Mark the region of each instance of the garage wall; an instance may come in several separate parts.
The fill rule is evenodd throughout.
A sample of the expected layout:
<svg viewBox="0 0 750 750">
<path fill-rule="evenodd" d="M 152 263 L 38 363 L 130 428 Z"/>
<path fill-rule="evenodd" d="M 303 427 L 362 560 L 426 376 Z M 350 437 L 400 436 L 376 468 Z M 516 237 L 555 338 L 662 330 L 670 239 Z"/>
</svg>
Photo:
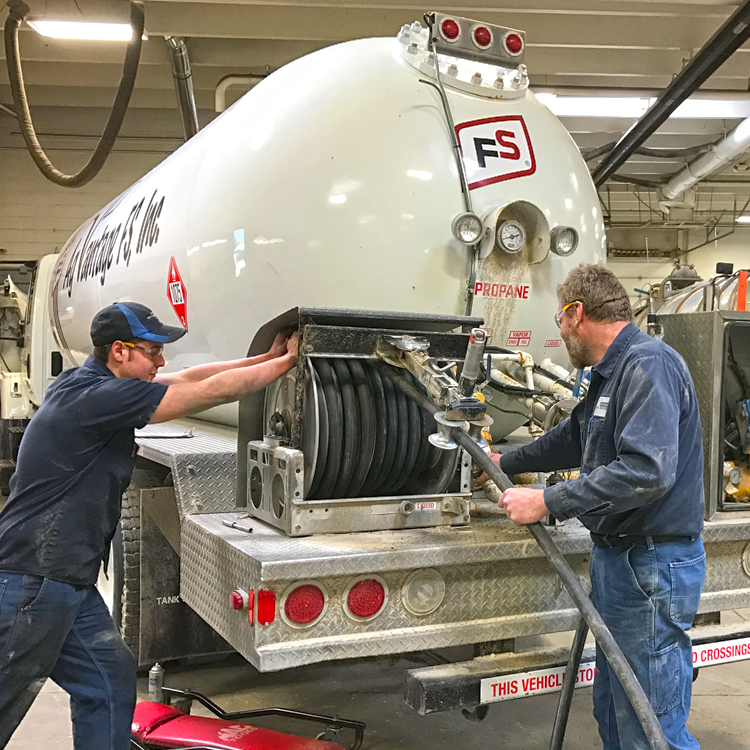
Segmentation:
<svg viewBox="0 0 750 750">
<path fill-rule="evenodd" d="M 123 125 L 120 137 L 102 172 L 87 185 L 77 189 L 61 188 L 43 177 L 27 152 L 15 118 L 0 110 L 0 251 L 0 260 L 20 260 L 33 259 L 58 251 L 80 224 L 159 163 L 182 143 L 181 128 L 176 110 L 130 110 Z M 55 166 L 65 172 L 75 172 L 86 163 L 104 126 L 108 113 L 98 109 L 71 108 L 63 111 L 40 108 L 32 112 L 40 142 Z M 211 117 L 210 113 L 203 113 L 203 121 Z"/>
<path fill-rule="evenodd" d="M 715 275 L 715 267 L 717 262 L 726 262 L 733 263 L 735 270 L 743 269 L 750 269 L 750 228 L 740 228 L 729 236 L 716 242 L 694 251 L 688 254 L 688 262 L 695 265 L 697 271 L 704 279 Z M 705 233 L 691 232 L 690 238 L 691 246 L 705 241 Z"/>
</svg>

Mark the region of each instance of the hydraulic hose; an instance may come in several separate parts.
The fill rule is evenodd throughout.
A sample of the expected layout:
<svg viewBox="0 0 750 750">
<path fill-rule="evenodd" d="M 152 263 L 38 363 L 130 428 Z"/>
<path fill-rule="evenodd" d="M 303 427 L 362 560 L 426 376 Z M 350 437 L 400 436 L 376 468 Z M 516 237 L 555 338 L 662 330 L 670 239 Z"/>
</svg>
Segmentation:
<svg viewBox="0 0 750 750">
<path fill-rule="evenodd" d="M 616 641 L 578 579 L 544 526 L 538 522 L 527 525 L 528 531 L 539 545 L 579 610 L 584 621 L 595 637 L 596 641 L 625 692 L 640 722 L 652 750 L 669 750 L 669 745 L 648 698 Z M 457 428 L 452 431 L 455 442 L 469 454 L 477 464 L 501 490 L 507 490 L 515 485 L 463 429 Z M 392 368 L 388 367 L 382 369 L 403 392 L 431 414 L 437 413 L 438 407 Z"/>
<path fill-rule="evenodd" d="M 144 6 L 138 2 L 130 2 L 130 17 L 132 36 L 126 51 L 122 75 L 115 100 L 103 133 L 87 164 L 75 174 L 67 175 L 55 168 L 41 147 L 33 125 L 25 90 L 18 39 L 18 29 L 30 10 L 29 6 L 21 0 L 8 0 L 9 14 L 4 27 L 5 52 L 13 101 L 23 137 L 29 152 L 40 171 L 47 179 L 60 186 L 74 188 L 83 186 L 92 180 L 103 167 L 113 147 L 119 132 L 131 98 L 139 63 L 145 21 Z"/>
<path fill-rule="evenodd" d="M 559 699 L 550 742 L 550 750 L 562 750 L 577 676 L 587 635 L 589 631 L 585 619 L 581 618 L 575 633 Z"/>
</svg>

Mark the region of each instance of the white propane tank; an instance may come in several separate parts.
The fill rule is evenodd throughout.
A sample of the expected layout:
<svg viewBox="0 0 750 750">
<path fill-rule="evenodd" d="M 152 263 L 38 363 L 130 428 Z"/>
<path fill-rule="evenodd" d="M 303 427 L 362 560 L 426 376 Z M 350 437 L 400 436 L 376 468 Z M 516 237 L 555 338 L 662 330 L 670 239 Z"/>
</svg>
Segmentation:
<svg viewBox="0 0 750 750">
<path fill-rule="evenodd" d="M 95 312 L 112 302 L 134 300 L 149 305 L 164 322 L 183 325 L 190 333 L 168 348 L 169 369 L 244 356 L 259 326 L 295 305 L 464 315 L 472 251 L 453 238 L 451 223 L 465 208 L 450 132 L 437 90 L 422 80 L 435 80 L 434 63 L 426 50 L 427 34 L 414 26 L 396 39 L 366 39 L 332 46 L 292 62 L 265 79 L 217 119 L 83 225 L 61 250 L 52 286 L 52 323 L 71 363 L 80 363 L 91 350 L 88 327 Z M 527 90 L 525 73 L 441 56 L 441 69 L 466 168 L 473 208 L 487 225 L 472 314 L 484 317 L 494 345 L 529 351 L 537 362 L 547 357 L 568 361 L 554 322 L 556 286 L 577 263 L 605 260 L 605 233 L 597 195 L 581 155 L 561 123 Z M 514 219 L 526 226 L 526 246 L 515 255 L 495 248 L 495 227 Z M 573 227 L 579 238 L 576 250 L 566 258 L 550 252 L 550 232 L 557 226 Z"/>
</svg>

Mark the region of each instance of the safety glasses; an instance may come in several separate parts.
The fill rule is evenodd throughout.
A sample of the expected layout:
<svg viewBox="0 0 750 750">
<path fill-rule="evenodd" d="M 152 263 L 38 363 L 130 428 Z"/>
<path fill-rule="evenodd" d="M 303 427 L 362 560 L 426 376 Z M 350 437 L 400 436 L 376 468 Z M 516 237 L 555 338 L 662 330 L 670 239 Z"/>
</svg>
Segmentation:
<svg viewBox="0 0 750 750">
<path fill-rule="evenodd" d="M 143 353 L 146 357 L 155 362 L 158 358 L 163 356 L 163 346 L 144 347 L 130 342 L 121 342 L 123 345 L 133 349 L 136 349 Z"/>
</svg>

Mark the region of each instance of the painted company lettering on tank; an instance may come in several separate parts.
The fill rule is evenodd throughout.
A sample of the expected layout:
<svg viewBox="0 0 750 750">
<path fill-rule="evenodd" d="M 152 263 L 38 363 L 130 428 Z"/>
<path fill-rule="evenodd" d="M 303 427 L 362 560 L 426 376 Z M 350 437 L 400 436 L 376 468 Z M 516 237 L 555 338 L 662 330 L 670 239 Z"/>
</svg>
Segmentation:
<svg viewBox="0 0 750 750">
<path fill-rule="evenodd" d="M 62 287 L 70 297 L 75 283 L 83 282 L 91 278 L 98 277 L 102 286 L 111 267 L 123 263 L 128 266 L 133 255 L 141 254 L 143 250 L 154 245 L 159 240 L 159 221 L 166 197 L 158 197 L 158 190 L 155 190 L 148 201 L 143 197 L 132 205 L 124 223 L 117 223 L 105 221 L 112 212 L 96 215 L 84 236 L 79 236 L 76 242 L 64 251 L 67 256 L 62 277 Z"/>
</svg>

